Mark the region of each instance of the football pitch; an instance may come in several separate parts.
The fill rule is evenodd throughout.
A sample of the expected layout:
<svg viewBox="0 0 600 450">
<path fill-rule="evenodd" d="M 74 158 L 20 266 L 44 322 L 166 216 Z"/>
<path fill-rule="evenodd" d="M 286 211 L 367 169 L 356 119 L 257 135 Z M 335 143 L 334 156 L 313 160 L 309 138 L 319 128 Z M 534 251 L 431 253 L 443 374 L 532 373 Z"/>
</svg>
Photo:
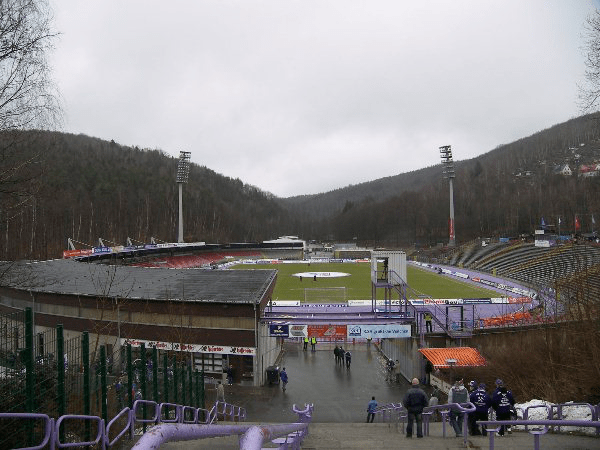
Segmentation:
<svg viewBox="0 0 600 450">
<path fill-rule="evenodd" d="M 305 301 L 305 289 L 318 289 L 346 287 L 346 300 L 371 300 L 371 292 L 370 263 L 362 262 L 360 263 L 298 263 L 284 263 L 258 266 L 253 264 L 239 264 L 230 268 L 236 270 L 249 270 L 274 269 L 278 271 L 277 280 L 273 295 L 273 300 L 288 300 Z M 407 265 L 407 275 L 409 287 L 420 295 L 438 299 L 469 298 L 484 298 L 499 297 L 498 292 L 478 287 L 434 273 L 417 268 L 411 265 Z M 341 277 L 318 277 L 316 281 L 312 278 L 294 276 L 294 274 L 307 272 L 342 273 L 350 275 Z M 384 289 L 380 288 L 376 290 L 378 299 L 383 299 Z M 398 299 L 397 294 L 392 292 L 392 299 Z M 322 303 L 322 299 L 316 301 Z"/>
</svg>

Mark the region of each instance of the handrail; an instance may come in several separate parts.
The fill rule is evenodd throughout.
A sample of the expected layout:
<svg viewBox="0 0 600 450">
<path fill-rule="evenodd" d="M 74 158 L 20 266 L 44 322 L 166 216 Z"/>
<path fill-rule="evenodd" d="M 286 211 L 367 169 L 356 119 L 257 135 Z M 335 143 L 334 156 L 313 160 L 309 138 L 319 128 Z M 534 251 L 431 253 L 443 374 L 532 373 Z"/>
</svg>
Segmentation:
<svg viewBox="0 0 600 450">
<path fill-rule="evenodd" d="M 260 450 L 265 442 L 293 433 L 303 437 L 305 435 L 309 425 L 308 423 L 297 423 L 293 424 L 281 424 L 257 426 L 253 426 L 248 429 L 240 439 L 240 450 Z"/>
<path fill-rule="evenodd" d="M 127 407 L 122 410 L 107 424 L 99 416 L 81 415 L 66 415 L 59 417 L 56 421 L 45 414 L 29 413 L 0 413 L 0 419 L 9 418 L 28 420 L 44 420 L 44 437 L 40 444 L 30 447 L 22 447 L 21 450 L 41 450 L 47 446 L 62 448 L 96 445 L 100 444 L 102 449 L 110 448 L 115 444 L 129 431 L 131 437 L 133 437 L 136 423 L 148 423 L 153 422 L 160 424 L 186 425 L 193 426 L 199 424 L 210 424 L 204 420 L 200 420 L 200 411 L 207 413 L 210 418 L 215 408 L 214 406 L 210 412 L 205 409 L 170 403 L 163 403 L 159 404 L 153 401 L 145 400 L 135 400 L 132 410 Z M 96 438 L 92 441 L 61 443 L 59 436 L 60 428 L 63 422 L 72 419 L 98 422 Z M 223 418 L 241 421 L 246 419 L 246 412 L 244 408 L 230 404 L 229 409 L 232 412 Z M 125 418 L 127 423 L 114 439 L 110 440 L 109 434 L 112 426 L 120 419 Z M 147 406 L 155 411 L 153 417 L 149 419 L 138 418 L 135 413 L 143 406 Z M 173 419 L 162 419 L 161 415 L 163 408 L 168 406 L 176 409 L 176 423 L 173 423 Z M 186 420 L 186 424 L 182 423 L 184 418 L 182 412 L 189 410 L 193 411 L 194 422 Z M 157 427 L 152 427 L 149 431 L 153 430 Z M 228 408 L 229 403 L 223 406 Z"/>
<path fill-rule="evenodd" d="M 130 431 L 130 438 L 132 438 L 131 429 L 129 425 L 132 420 L 131 414 L 131 410 L 129 407 L 125 407 L 122 411 L 115 416 L 106 426 L 105 433 L 106 438 L 105 441 L 109 447 L 116 443 L 127 431 Z M 127 422 L 125 426 L 117 436 L 110 442 L 110 429 L 115 422 L 125 414 L 127 414 Z"/>
<path fill-rule="evenodd" d="M 475 406 L 470 402 L 452 403 L 440 405 L 428 406 L 424 408 L 422 413 L 423 419 L 423 429 L 424 435 L 429 435 L 429 421 L 434 411 L 439 411 L 442 417 L 442 423 L 443 437 L 446 438 L 446 421 L 450 419 L 447 418 L 451 410 L 458 410 L 458 412 L 463 414 L 463 441 L 466 446 L 468 434 L 468 424 L 467 415 L 475 411 Z M 407 418 L 408 410 L 400 403 L 392 403 L 383 406 L 376 409 L 376 414 L 379 413 L 385 418 L 388 412 L 396 412 L 398 420 L 404 427 L 404 423 Z"/>
<path fill-rule="evenodd" d="M 132 413 L 136 422 L 145 423 L 154 423 L 158 422 L 159 416 L 159 408 L 157 403 L 153 401 L 147 400 L 140 400 L 135 401 L 133 405 L 133 409 Z M 137 417 L 138 407 L 140 406 L 144 406 L 146 405 L 153 406 L 154 410 L 153 416 L 149 419 L 139 418 Z"/>
<path fill-rule="evenodd" d="M 81 415 L 65 415 L 56 420 L 54 435 L 55 443 L 58 448 L 63 448 L 83 446 L 89 446 L 98 444 L 100 442 L 105 442 L 106 430 L 105 432 L 104 420 L 97 416 Z M 63 421 L 69 419 L 91 420 L 97 422 L 98 422 L 97 433 L 96 438 L 92 441 L 64 443 L 60 443 L 60 427 Z"/>
<path fill-rule="evenodd" d="M 132 448 L 134 450 L 157 448 L 164 443 L 172 441 L 183 441 L 207 438 L 220 437 L 224 437 L 236 434 L 241 435 L 254 425 L 216 425 L 210 424 L 199 427 L 193 424 L 171 423 L 166 424 L 160 424 L 152 428 L 142 436 Z"/>
<path fill-rule="evenodd" d="M 489 449 L 494 450 L 494 439 L 495 433 L 499 431 L 501 426 L 519 426 L 521 425 L 526 427 L 531 426 L 543 426 L 543 430 L 525 430 L 534 436 L 534 449 L 539 450 L 540 446 L 540 435 L 546 434 L 551 426 L 595 427 L 596 429 L 600 429 L 600 421 L 570 420 L 514 420 L 492 421 L 477 421 L 476 424 L 485 426 L 489 436 Z"/>
<path fill-rule="evenodd" d="M 181 421 L 181 410 L 180 405 L 172 403 L 165 403 L 167 402 L 159 404 L 159 421 L 162 423 L 176 423 Z M 167 417 L 163 418 L 163 407 L 173 408 L 175 412 L 175 416 L 172 420 Z"/>
<path fill-rule="evenodd" d="M 21 419 L 42 419 L 44 422 L 44 437 L 40 445 L 36 446 L 23 448 L 25 450 L 40 450 L 46 447 L 47 443 L 54 440 L 54 420 L 45 414 L 33 413 L 0 413 L 0 419 L 10 418 Z"/>
<path fill-rule="evenodd" d="M 575 407 L 580 406 L 589 407 L 591 411 L 591 415 L 592 421 L 597 421 L 598 419 L 596 408 L 592 405 L 588 403 L 584 402 L 580 402 L 576 403 L 566 403 L 556 404 L 550 405 L 550 414 L 549 418 L 553 418 L 555 410 L 556 410 L 558 420 L 563 420 L 563 407 Z M 600 432 L 600 428 L 596 428 L 596 433 Z M 559 425 L 557 431 L 560 432 L 560 427 Z"/>
</svg>

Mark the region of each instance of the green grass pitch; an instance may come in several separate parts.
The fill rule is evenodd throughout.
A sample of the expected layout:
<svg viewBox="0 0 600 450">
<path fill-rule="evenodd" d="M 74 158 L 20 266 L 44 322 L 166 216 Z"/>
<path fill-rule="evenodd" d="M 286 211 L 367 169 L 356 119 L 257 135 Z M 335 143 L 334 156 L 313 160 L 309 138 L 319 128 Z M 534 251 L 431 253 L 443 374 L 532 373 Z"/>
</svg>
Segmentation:
<svg viewBox="0 0 600 450">
<path fill-rule="evenodd" d="M 304 300 L 304 288 L 313 288 L 347 287 L 347 300 L 371 300 L 370 263 L 313 263 L 309 265 L 304 263 L 297 264 L 278 264 L 261 266 L 240 264 L 231 268 L 237 270 L 247 270 L 274 269 L 278 270 L 277 280 L 273 296 L 273 300 Z M 409 286 L 418 293 L 427 297 L 443 299 L 452 298 L 487 298 L 500 296 L 497 292 L 482 288 L 475 287 L 469 284 L 407 265 L 407 276 Z M 291 275 L 299 272 L 338 272 L 349 273 L 350 276 L 335 278 L 318 278 L 316 282 L 311 278 L 301 280 Z M 380 288 L 377 293 L 379 299 L 383 299 L 384 290 Z M 393 295 L 392 299 L 398 299 L 397 295 Z"/>
</svg>

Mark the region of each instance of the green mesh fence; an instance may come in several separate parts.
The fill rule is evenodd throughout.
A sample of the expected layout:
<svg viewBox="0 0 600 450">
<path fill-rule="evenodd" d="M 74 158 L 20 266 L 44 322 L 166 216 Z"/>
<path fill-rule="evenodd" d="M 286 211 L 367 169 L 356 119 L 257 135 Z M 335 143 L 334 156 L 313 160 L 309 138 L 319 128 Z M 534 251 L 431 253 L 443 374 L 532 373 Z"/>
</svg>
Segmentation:
<svg viewBox="0 0 600 450">
<path fill-rule="evenodd" d="M 55 419 L 66 414 L 100 416 L 107 422 L 135 400 L 143 398 L 160 402 L 183 403 L 204 408 L 204 378 L 203 373 L 193 371 L 189 353 L 159 352 L 155 349 L 125 347 L 114 352 L 112 345 L 101 346 L 96 342 L 91 343 L 88 333 L 65 339 L 62 324 L 53 329 L 35 327 L 32 309 L 23 311 L 0 316 L 0 412 L 17 413 L 43 413 Z M 43 438 L 42 422 L 5 419 L 0 419 L 0 448 L 11 448 L 37 445 Z M 97 433 L 90 423 L 73 420 L 64 420 L 60 430 L 60 442 L 88 441 Z M 175 412 L 167 409 L 165 413 L 171 417 Z M 117 424 L 114 429 L 121 430 L 124 424 Z"/>
</svg>

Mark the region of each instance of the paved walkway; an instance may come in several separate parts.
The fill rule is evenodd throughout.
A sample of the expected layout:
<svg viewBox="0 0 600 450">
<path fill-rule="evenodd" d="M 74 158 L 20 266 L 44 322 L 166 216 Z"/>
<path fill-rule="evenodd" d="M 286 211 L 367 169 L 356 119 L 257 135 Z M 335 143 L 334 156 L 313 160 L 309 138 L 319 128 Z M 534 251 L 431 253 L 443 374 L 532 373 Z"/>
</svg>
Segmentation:
<svg viewBox="0 0 600 450">
<path fill-rule="evenodd" d="M 226 387 L 226 401 L 246 408 L 249 421 L 285 422 L 293 421 L 298 417 L 291 412 L 294 404 L 302 410 L 305 404 L 314 404 L 313 423 L 366 422 L 366 408 L 373 395 L 381 405 L 393 402 L 401 402 L 404 394 L 409 386 L 403 379 L 400 384 L 386 381 L 385 360 L 375 346 L 364 343 L 345 346 L 352 354 L 352 363 L 350 368 L 336 364 L 333 353 L 334 344 L 318 343 L 315 351 L 303 351 L 301 344 L 287 343 L 280 366 L 285 367 L 289 378 L 287 389 L 284 393 L 278 384 L 258 388 L 235 385 Z M 215 393 L 208 392 L 207 398 L 214 401 L 210 396 Z"/>
<path fill-rule="evenodd" d="M 404 379 L 399 383 L 386 380 L 385 360 L 374 345 L 359 344 L 346 346 L 353 354 L 350 370 L 336 364 L 333 355 L 333 344 L 318 343 L 316 352 L 302 350 L 301 344 L 287 343 L 282 362 L 289 376 L 289 383 L 285 392 L 276 384 L 259 388 L 238 385 L 226 386 L 226 401 L 246 408 L 249 423 L 287 423 L 296 421 L 297 417 L 292 411 L 292 404 L 303 410 L 305 402 L 314 404 L 314 414 L 307 438 L 302 448 L 306 450 L 403 448 L 410 449 L 453 449 L 464 448 L 463 439 L 454 437 L 448 426 L 447 437 L 443 439 L 442 424 L 436 421 L 430 425 L 430 437 L 406 439 L 400 425 L 383 423 L 366 424 L 366 408 L 371 396 L 375 396 L 380 405 L 393 402 L 400 402 L 409 385 Z M 541 437 L 541 449 L 564 449 L 580 450 L 587 449 L 600 449 L 600 438 L 549 434 Z M 167 444 L 160 449 L 226 449 L 239 448 L 236 437 Z M 495 448 L 501 450 L 534 449 L 534 437 L 524 432 L 515 432 L 511 435 L 495 439 Z M 469 437 L 467 448 L 488 448 L 489 438 Z M 215 391 L 207 391 L 207 405 L 214 400 Z"/>
</svg>

